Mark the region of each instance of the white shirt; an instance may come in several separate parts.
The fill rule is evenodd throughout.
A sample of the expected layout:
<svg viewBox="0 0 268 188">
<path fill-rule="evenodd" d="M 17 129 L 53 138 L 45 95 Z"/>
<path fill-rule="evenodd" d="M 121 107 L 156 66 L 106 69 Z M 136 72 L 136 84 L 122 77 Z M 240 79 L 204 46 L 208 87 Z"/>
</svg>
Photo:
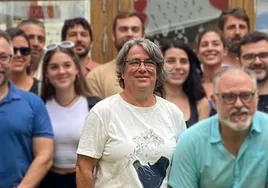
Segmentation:
<svg viewBox="0 0 268 188">
<path fill-rule="evenodd" d="M 75 104 L 70 107 L 63 107 L 58 104 L 54 98 L 51 100 L 47 101 L 46 106 L 52 123 L 54 134 L 54 153 L 53 166 L 59 168 L 75 168 L 77 157 L 76 151 L 77 147 L 88 112 L 88 106 L 87 99 L 81 96 L 76 102 Z"/>
<path fill-rule="evenodd" d="M 85 126 L 79 144 L 77 152 L 79 154 L 88 156 L 94 158 L 99 159 L 98 168 L 94 188 L 120 188 L 122 187 L 131 188 L 153 187 L 167 188 L 167 178 L 170 168 L 171 161 L 178 137 L 186 128 L 182 113 L 177 106 L 161 98 L 156 96 L 156 104 L 151 107 L 142 108 L 134 106 L 124 101 L 118 93 L 101 101 L 92 108 L 86 121 Z"/>
</svg>

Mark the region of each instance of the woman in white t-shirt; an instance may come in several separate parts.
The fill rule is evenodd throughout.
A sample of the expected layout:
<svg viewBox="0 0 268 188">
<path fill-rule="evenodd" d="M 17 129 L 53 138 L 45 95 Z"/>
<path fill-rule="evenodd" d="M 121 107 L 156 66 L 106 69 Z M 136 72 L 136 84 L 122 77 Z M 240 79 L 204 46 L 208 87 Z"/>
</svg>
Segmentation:
<svg viewBox="0 0 268 188">
<path fill-rule="evenodd" d="M 88 116 L 83 131 L 78 147 L 77 175 L 77 184 L 79 188 L 91 187 L 100 188 L 140 188 L 144 187 L 163 188 L 168 188 L 167 179 L 169 172 L 173 153 L 179 136 L 186 128 L 182 113 L 176 105 L 164 99 L 154 95 L 155 86 L 162 83 L 165 78 L 165 74 L 163 70 L 163 56 L 158 46 L 146 39 L 135 39 L 126 43 L 119 53 L 116 60 L 117 74 L 120 86 L 123 88 L 123 92 L 114 95 L 103 100 L 93 107 Z M 93 173 L 96 167 L 96 174 Z"/>
<path fill-rule="evenodd" d="M 79 59 L 72 49 L 74 45 L 71 41 L 65 41 L 59 44 L 50 44 L 45 47 L 46 52 L 43 61 L 43 79 L 41 96 L 46 103 L 46 106 L 51 119 L 52 124 L 55 137 L 54 138 L 54 156 L 52 168 L 42 182 L 40 188 L 56 188 L 60 187 L 69 188 L 76 188 L 75 173 L 75 167 L 77 158 L 76 151 L 79 139 L 89 110 L 99 99 L 92 97 L 85 97 L 83 87 L 83 76 L 82 76 L 79 64 Z"/>
</svg>

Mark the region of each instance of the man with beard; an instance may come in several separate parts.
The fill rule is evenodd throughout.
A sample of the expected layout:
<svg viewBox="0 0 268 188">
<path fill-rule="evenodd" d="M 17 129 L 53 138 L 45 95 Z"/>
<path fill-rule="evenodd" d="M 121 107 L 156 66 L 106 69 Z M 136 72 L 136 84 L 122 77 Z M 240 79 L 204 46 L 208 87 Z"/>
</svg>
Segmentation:
<svg viewBox="0 0 268 188">
<path fill-rule="evenodd" d="M 214 80 L 214 90 L 213 101 L 219 114 L 198 123 L 191 128 L 182 133 L 178 142 L 174 156 L 170 174 L 169 185 L 173 188 L 210 188 L 214 187 L 221 188 L 231 187 L 248 188 L 258 188 L 266 186 L 268 179 L 268 128 L 267 124 L 268 118 L 267 114 L 257 111 L 258 95 L 256 80 L 250 71 L 240 68 L 229 68 L 220 72 Z"/>
<path fill-rule="evenodd" d="M 249 32 L 250 26 L 249 21 L 250 23 L 249 17 L 243 8 L 236 8 L 234 9 L 230 9 L 223 11 L 218 20 L 218 25 L 219 29 L 223 32 L 223 35 L 227 43 L 228 50 L 228 54 L 222 64 L 224 65 L 231 66 L 240 66 L 240 63 L 237 57 L 238 57 L 237 52 L 238 54 L 239 43 L 244 36 Z"/>
<path fill-rule="evenodd" d="M 73 19 L 65 20 L 63 27 L 62 26 L 61 37 L 62 41 L 66 40 L 71 41 L 75 44 L 74 49 L 74 50 L 79 57 L 80 61 L 80 65 L 83 75 L 86 76 L 92 69 L 96 68 L 99 64 L 95 62 L 91 59 L 91 50 L 93 39 L 92 30 L 90 24 L 83 18 L 75 18 Z"/>
<path fill-rule="evenodd" d="M 122 89 L 119 84 L 116 73 L 116 61 L 115 59 L 111 61 L 100 66 L 89 73 L 86 78 L 86 82 L 88 91 L 88 95 L 95 96 L 103 99 L 110 96 L 121 92 Z M 134 12 L 121 12 L 114 18 L 113 27 L 113 33 L 112 38 L 114 42 L 116 48 L 119 52 L 125 43 L 131 39 L 144 37 L 144 24 L 143 20 L 138 13 Z"/>
<path fill-rule="evenodd" d="M 45 29 L 44 23 L 38 20 L 34 19 L 27 19 L 29 20 L 24 20 L 17 26 L 25 32 L 28 37 L 30 41 L 31 47 L 31 63 L 29 69 L 29 73 L 39 80 L 43 79 L 42 78 L 42 69 L 41 71 L 42 66 L 40 66 L 40 63 L 43 56 L 45 43 L 46 38 Z"/>
<path fill-rule="evenodd" d="M 246 35 L 242 40 L 240 44 L 239 53 L 240 60 L 242 65 L 252 71 L 255 75 L 257 79 L 258 88 L 259 92 L 259 97 L 258 110 L 268 113 L 268 34 L 256 31 L 255 32 L 251 32 Z"/>
<path fill-rule="evenodd" d="M 38 187 L 38 185 L 50 168 L 52 163 L 53 149 L 53 135 L 51 123 L 45 106 L 43 102 L 39 97 L 32 93 L 17 89 L 8 79 L 11 67 L 11 60 L 13 55 L 13 51 L 11 41 L 6 33 L 0 30 L 0 122 L 0 172 L 0 188 L 12 188 L 16 187 L 20 188 L 29 187 Z"/>
</svg>

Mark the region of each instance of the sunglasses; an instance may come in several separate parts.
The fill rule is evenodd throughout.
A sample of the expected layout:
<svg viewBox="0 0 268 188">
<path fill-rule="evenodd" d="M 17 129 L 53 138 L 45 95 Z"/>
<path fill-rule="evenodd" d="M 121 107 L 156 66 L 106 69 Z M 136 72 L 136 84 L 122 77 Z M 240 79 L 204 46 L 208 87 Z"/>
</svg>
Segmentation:
<svg viewBox="0 0 268 188">
<path fill-rule="evenodd" d="M 15 47 L 13 48 L 14 54 L 17 54 L 18 50 L 22 56 L 26 56 L 30 54 L 31 50 L 31 48 L 27 47 L 21 47 L 17 48 Z"/>
<path fill-rule="evenodd" d="M 58 47 L 63 48 L 70 48 L 74 47 L 74 43 L 70 41 L 63 41 L 60 43 L 52 43 L 45 46 L 44 49 L 46 52 L 54 50 L 58 48 Z"/>
</svg>

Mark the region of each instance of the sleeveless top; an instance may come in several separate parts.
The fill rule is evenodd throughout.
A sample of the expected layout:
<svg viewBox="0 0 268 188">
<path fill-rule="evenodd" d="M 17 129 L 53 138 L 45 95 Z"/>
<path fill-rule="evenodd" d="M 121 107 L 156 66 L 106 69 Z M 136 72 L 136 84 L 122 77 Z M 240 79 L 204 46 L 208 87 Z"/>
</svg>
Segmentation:
<svg viewBox="0 0 268 188">
<path fill-rule="evenodd" d="M 186 124 L 187 128 L 188 128 L 194 124 L 198 122 L 198 114 L 197 105 L 196 101 L 188 99 L 189 100 L 190 110 L 190 117 L 186 122 Z"/>
</svg>

